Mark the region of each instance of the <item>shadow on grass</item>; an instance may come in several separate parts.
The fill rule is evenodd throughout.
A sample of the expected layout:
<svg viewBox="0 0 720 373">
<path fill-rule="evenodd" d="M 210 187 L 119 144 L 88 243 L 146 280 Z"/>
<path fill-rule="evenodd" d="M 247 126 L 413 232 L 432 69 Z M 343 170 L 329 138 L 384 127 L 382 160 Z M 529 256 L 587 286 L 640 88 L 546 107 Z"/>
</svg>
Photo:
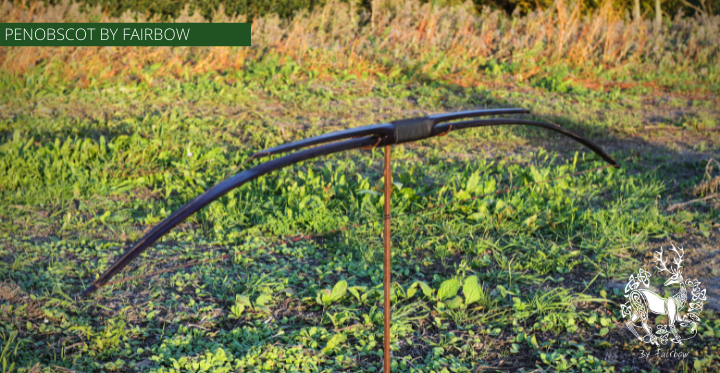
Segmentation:
<svg viewBox="0 0 720 373">
<path fill-rule="evenodd" d="M 622 134 L 622 128 L 604 127 L 593 125 L 591 120 L 576 120 L 567 112 L 584 109 L 580 104 L 576 110 L 572 103 L 568 103 L 562 111 L 554 110 L 553 114 L 536 115 L 532 114 L 523 117 L 546 122 L 550 121 L 574 132 L 598 144 L 629 172 L 644 172 L 655 170 L 667 180 L 672 181 L 679 178 L 701 177 L 708 159 L 715 156 L 712 150 L 700 151 L 696 150 L 697 142 L 705 140 L 705 134 L 694 129 L 680 130 L 673 128 L 666 130 L 657 130 L 636 134 Z M 524 140 L 533 147 L 540 146 L 549 151 L 558 153 L 563 159 L 571 158 L 576 151 L 588 153 L 593 153 L 573 140 L 552 131 L 526 126 L 504 126 L 512 135 Z M 465 107 L 462 109 L 489 108 L 528 107 L 517 100 L 493 98 L 490 90 L 487 95 L 472 100 L 478 105 Z M 459 85 L 438 81 L 410 68 L 408 74 L 421 84 L 432 85 L 456 95 L 466 95 L 467 88 Z M 533 94 L 558 96 L 558 94 L 537 87 Z M 563 98 L 567 103 L 572 101 L 572 94 L 564 94 Z M 464 130 L 467 131 L 482 131 L 488 128 Z M 457 108 L 448 107 L 449 111 Z M 495 140 L 486 138 L 491 143 Z M 613 111 L 607 107 L 606 112 Z M 516 91 L 519 87 L 512 86 Z"/>
</svg>

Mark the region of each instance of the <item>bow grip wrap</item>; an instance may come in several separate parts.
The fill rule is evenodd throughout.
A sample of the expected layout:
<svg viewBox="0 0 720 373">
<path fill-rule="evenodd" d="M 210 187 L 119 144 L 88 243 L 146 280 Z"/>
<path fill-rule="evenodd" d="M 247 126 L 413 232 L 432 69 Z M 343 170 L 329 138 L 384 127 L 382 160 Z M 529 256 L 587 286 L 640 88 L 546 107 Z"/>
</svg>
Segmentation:
<svg viewBox="0 0 720 373">
<path fill-rule="evenodd" d="M 415 141 L 431 137 L 432 129 L 435 124 L 435 120 L 427 117 L 423 117 L 417 118 L 396 121 L 392 122 L 395 126 L 395 144 Z"/>
</svg>

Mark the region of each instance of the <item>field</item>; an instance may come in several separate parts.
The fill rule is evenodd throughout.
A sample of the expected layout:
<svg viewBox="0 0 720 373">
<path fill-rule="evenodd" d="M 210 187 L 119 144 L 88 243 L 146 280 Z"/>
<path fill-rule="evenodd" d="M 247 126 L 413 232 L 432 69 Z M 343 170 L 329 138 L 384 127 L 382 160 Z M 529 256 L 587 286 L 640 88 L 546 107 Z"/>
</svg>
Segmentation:
<svg viewBox="0 0 720 373">
<path fill-rule="evenodd" d="M 565 138 L 538 129 L 503 127 L 475 129 L 393 148 L 393 372 L 666 372 L 716 372 L 720 367 L 720 278 L 718 190 L 720 175 L 720 16 L 694 15 L 670 18 L 658 31 L 650 21 L 631 21 L 609 2 L 588 14 L 577 4 L 557 1 L 550 8 L 516 19 L 488 9 L 477 15 L 469 5 L 442 8 L 411 2 L 384 2 L 372 16 L 338 2 L 286 21 L 272 15 L 254 20 L 252 48 L 0 48 L 0 362 L 4 372 L 157 372 L 244 371 L 313 372 L 382 370 L 382 149 L 358 150 L 304 162 L 245 185 L 201 210 L 141 256 L 110 285 L 85 299 L 77 296 L 133 242 L 183 204 L 216 183 L 259 162 L 242 163 L 255 151 L 330 131 L 432 113 L 491 107 L 524 107 L 534 112 L 526 118 L 550 120 L 598 142 L 622 165 L 574 176 L 570 174 L 605 165 L 591 152 Z M 653 253 L 672 244 L 685 247 L 684 277 L 700 280 L 708 292 L 695 337 L 681 346 L 666 344 L 658 348 L 636 340 L 623 324 L 624 283 L 640 267 L 652 272 L 651 284 L 668 297 L 675 289 L 663 288 L 665 276 L 654 269 Z M 85 11 L 67 3 L 51 7 L 2 3 L 1 22 L 116 22 L 98 9 Z M 194 261 L 199 264 L 148 276 L 143 275 Z M 127 13 L 118 20 L 144 21 L 143 16 Z M 243 21 L 218 14 L 214 21 Z M 652 316 L 657 324 L 667 323 L 667 316 Z M 203 20 L 184 13 L 179 20 Z"/>
</svg>

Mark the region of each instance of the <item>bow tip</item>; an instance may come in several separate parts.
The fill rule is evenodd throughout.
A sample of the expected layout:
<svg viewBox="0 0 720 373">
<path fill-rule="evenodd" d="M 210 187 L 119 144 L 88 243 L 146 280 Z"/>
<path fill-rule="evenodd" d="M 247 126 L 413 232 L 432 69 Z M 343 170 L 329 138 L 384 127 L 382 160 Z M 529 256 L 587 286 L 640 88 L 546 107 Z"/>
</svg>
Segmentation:
<svg viewBox="0 0 720 373">
<path fill-rule="evenodd" d="M 94 292 L 99 288 L 94 285 L 96 284 L 92 284 L 87 288 L 80 294 L 80 297 L 84 297 Z"/>
</svg>

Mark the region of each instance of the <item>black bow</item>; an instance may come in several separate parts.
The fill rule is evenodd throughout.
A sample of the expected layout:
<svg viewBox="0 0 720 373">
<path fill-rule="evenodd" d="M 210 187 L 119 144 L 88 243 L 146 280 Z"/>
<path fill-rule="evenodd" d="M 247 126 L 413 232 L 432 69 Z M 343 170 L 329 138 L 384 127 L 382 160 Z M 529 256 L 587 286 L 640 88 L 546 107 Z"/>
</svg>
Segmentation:
<svg viewBox="0 0 720 373">
<path fill-rule="evenodd" d="M 250 159 L 297 150 L 314 145 L 325 144 L 299 151 L 264 163 L 239 173 L 217 184 L 192 200 L 166 218 L 132 246 L 93 283 L 81 295 L 86 296 L 104 285 L 151 245 L 172 229 L 197 211 L 234 189 L 265 174 L 308 159 L 354 149 L 390 145 L 416 141 L 436 136 L 442 136 L 454 130 L 478 127 L 504 125 L 525 125 L 545 128 L 567 136 L 589 148 L 612 166 L 619 167 L 618 163 L 609 156 L 596 144 L 560 126 L 536 121 L 510 118 L 475 119 L 446 123 L 454 120 L 496 115 L 517 114 L 529 114 L 526 109 L 491 109 L 487 110 L 476 110 L 430 115 L 422 117 L 366 126 L 338 131 L 282 145 L 253 154 Z"/>
</svg>

